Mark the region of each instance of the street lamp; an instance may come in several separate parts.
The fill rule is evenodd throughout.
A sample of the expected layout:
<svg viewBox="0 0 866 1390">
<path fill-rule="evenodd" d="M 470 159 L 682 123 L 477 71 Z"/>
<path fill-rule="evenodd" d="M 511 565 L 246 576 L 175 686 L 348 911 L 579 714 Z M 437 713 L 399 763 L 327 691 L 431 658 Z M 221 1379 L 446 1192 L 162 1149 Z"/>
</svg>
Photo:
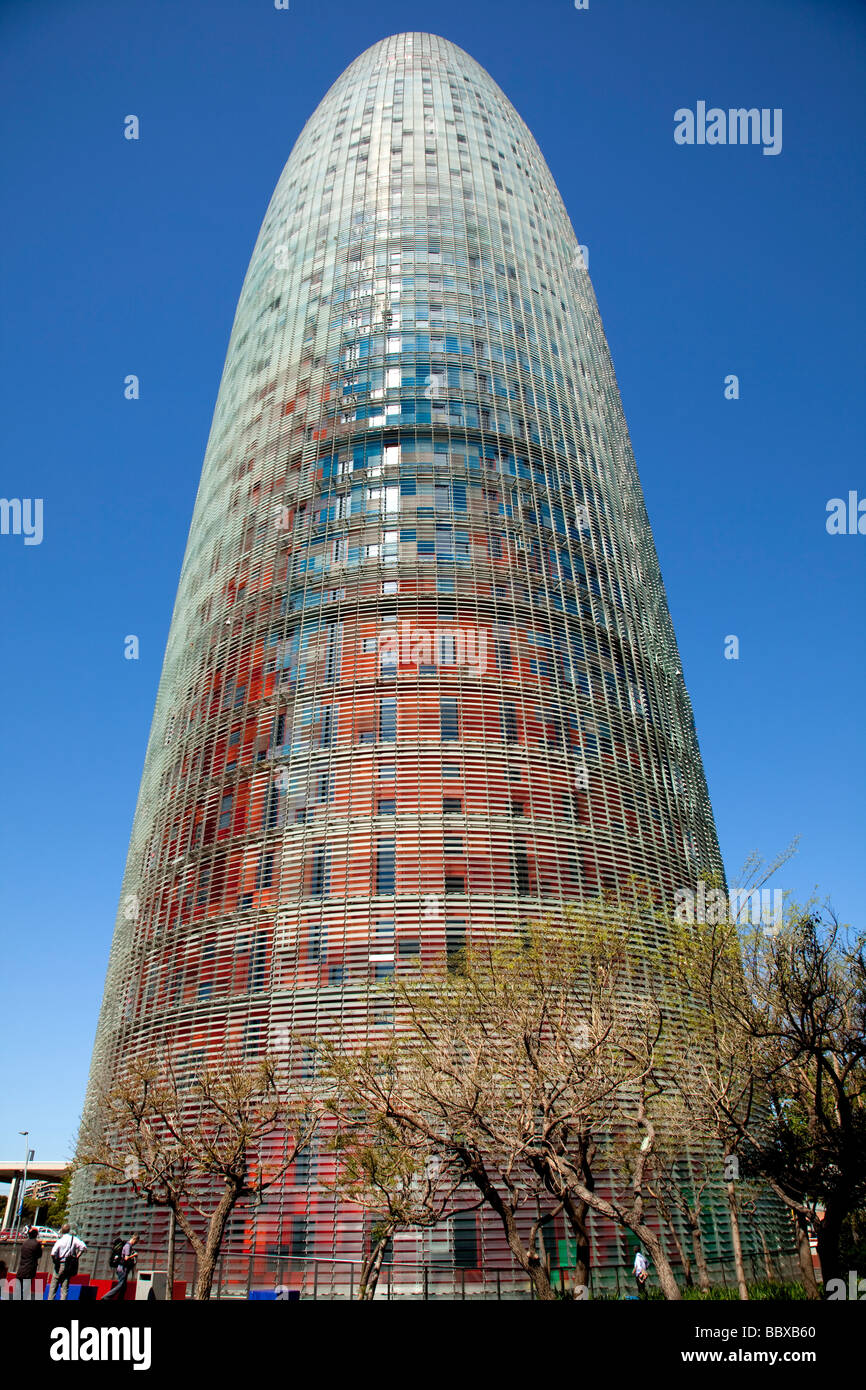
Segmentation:
<svg viewBox="0 0 866 1390">
<path fill-rule="evenodd" d="M 29 1131 L 19 1131 L 20 1135 L 25 1138 L 25 1156 L 21 1190 L 21 1194 L 18 1205 L 18 1209 L 13 1226 L 12 1239 L 16 1238 L 20 1228 L 27 1177 L 28 1163 L 35 1156 L 35 1151 L 30 1149 L 27 1143 L 29 1136 Z"/>
</svg>

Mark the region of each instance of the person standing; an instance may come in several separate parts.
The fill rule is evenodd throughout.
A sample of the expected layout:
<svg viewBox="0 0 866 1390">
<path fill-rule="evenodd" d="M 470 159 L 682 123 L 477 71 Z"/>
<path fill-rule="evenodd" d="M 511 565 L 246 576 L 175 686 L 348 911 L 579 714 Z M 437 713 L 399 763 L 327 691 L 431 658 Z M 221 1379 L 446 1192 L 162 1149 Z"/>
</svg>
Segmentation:
<svg viewBox="0 0 866 1390">
<path fill-rule="evenodd" d="M 25 1292 L 23 1286 L 25 1282 L 31 1285 L 36 1275 L 38 1265 L 42 1252 L 42 1245 L 38 1239 L 38 1231 L 36 1227 L 30 1227 L 20 1248 L 16 1275 L 19 1283 L 21 1296 L 25 1298 Z"/>
<path fill-rule="evenodd" d="M 643 1253 L 642 1249 L 638 1247 L 635 1256 L 633 1271 L 635 1279 L 637 1284 L 639 1297 L 644 1301 L 647 1297 L 647 1289 L 646 1287 L 649 1275 L 648 1264 L 646 1257 Z"/>
<path fill-rule="evenodd" d="M 122 1246 L 115 1260 L 116 1283 L 103 1295 L 102 1301 L 110 1299 L 123 1299 L 127 1282 L 130 1274 L 134 1269 L 137 1258 L 136 1246 L 138 1238 L 138 1234 L 134 1232 Z"/>
<path fill-rule="evenodd" d="M 78 1273 L 79 1259 L 87 1248 L 84 1242 L 72 1232 L 69 1223 L 64 1223 L 61 1229 L 61 1235 L 52 1248 L 51 1253 L 55 1265 L 49 1293 L 49 1302 L 56 1298 L 58 1287 L 61 1291 L 61 1301 L 67 1300 L 70 1279 Z"/>
</svg>

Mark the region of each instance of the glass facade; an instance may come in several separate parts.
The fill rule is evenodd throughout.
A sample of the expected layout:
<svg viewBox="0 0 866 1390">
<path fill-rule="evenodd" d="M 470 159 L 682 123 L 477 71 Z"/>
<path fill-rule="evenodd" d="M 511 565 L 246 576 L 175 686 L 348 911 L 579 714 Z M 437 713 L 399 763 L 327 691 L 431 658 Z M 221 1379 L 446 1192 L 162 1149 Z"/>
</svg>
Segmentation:
<svg viewBox="0 0 866 1390">
<path fill-rule="evenodd" d="M 664 896 L 722 869 L 693 721 L 627 429 L 596 301 L 569 218 L 534 138 L 491 77 L 463 51 L 435 35 L 400 34 L 369 48 L 336 81 L 301 133 L 270 202 L 239 300 L 185 555 L 139 796 L 93 1061 L 91 1094 L 133 1051 L 171 1051 L 181 1069 L 234 1052 L 286 1054 L 290 1038 L 326 1033 L 357 1041 L 382 1037 L 393 1022 L 379 981 L 444 958 L 477 933 L 513 931 L 519 922 L 640 879 Z M 229 1250 L 320 1261 L 357 1259 L 368 1223 L 316 1188 L 328 1162 L 314 1153 L 257 1212 L 238 1211 Z M 396 1239 L 407 1261 L 507 1268 L 502 1234 L 468 1215 L 439 1230 Z M 113 1239 L 126 1198 L 78 1186 L 81 1218 L 92 1240 Z"/>
</svg>

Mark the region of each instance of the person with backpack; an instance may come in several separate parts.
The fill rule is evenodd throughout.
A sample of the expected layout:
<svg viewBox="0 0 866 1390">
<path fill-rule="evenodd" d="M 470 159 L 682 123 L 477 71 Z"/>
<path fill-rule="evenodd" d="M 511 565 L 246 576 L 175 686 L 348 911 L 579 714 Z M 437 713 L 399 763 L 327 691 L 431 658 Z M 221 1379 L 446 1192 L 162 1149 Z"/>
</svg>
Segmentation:
<svg viewBox="0 0 866 1390">
<path fill-rule="evenodd" d="M 69 1223 L 64 1223 L 61 1229 L 61 1235 L 52 1247 L 51 1254 L 55 1266 L 49 1293 L 49 1301 L 54 1301 L 59 1287 L 61 1291 L 61 1301 L 68 1299 L 69 1282 L 78 1272 L 80 1256 L 85 1252 L 87 1247 L 81 1239 L 72 1233 Z"/>
<path fill-rule="evenodd" d="M 111 1251 L 110 1263 L 116 1274 L 116 1282 L 103 1296 L 102 1302 L 109 1299 L 123 1299 L 127 1282 L 130 1274 L 134 1269 L 137 1258 L 136 1246 L 139 1234 L 133 1233 L 126 1242 L 121 1236 L 115 1241 Z"/>
</svg>

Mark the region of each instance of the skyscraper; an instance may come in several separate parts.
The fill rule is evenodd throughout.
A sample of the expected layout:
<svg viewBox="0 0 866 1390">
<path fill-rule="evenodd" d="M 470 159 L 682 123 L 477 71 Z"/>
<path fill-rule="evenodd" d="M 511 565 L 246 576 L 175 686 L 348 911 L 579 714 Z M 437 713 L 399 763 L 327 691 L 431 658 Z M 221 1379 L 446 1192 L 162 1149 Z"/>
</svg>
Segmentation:
<svg viewBox="0 0 866 1390">
<path fill-rule="evenodd" d="M 339 77 L 302 131 L 275 190 L 252 256 L 232 331 L 177 596 L 140 791 L 93 1060 L 90 1096 L 134 1052 L 171 1052 L 181 1071 L 233 1051 L 251 1059 L 318 1031 L 356 1041 L 381 1037 L 392 1021 L 378 981 L 445 957 L 474 933 L 502 932 L 638 877 L 666 898 L 721 867 L 701 760 L 656 555 L 601 320 L 578 241 L 549 171 L 529 131 L 487 72 L 455 45 L 429 34 L 399 34 L 372 46 Z M 254 1213 L 238 1213 L 231 1248 L 324 1262 L 358 1256 L 362 1220 L 317 1191 L 314 1156 Z M 476 1267 L 505 1257 L 484 1227 L 467 1222 L 416 1237 L 415 1256 Z M 80 1189 L 92 1238 L 114 1236 L 125 1197 Z"/>
</svg>

